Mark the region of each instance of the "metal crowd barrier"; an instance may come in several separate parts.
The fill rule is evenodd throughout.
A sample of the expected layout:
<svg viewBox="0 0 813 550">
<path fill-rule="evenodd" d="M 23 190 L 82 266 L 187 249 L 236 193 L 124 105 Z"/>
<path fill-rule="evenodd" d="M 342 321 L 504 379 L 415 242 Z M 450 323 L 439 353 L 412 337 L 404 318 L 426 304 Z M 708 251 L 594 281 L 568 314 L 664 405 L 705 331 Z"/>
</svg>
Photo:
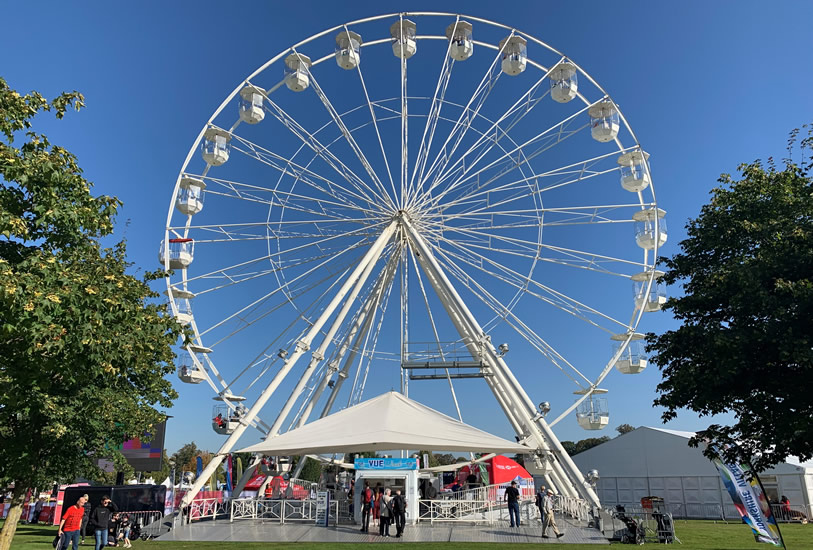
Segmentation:
<svg viewBox="0 0 813 550">
<path fill-rule="evenodd" d="M 666 510 L 663 505 L 655 509 L 632 505 L 621 505 L 625 507 L 623 514 L 628 518 L 634 520 L 641 530 L 643 535 L 643 541 L 649 543 L 666 543 L 681 542 L 674 532 L 674 517 L 672 513 Z M 619 517 L 619 513 L 614 509 L 609 508 L 605 510 L 610 517 L 605 521 L 604 530 L 613 532 L 613 539 L 625 541 L 625 534 L 629 534 L 628 527 Z"/>
<path fill-rule="evenodd" d="M 242 499 L 232 499 L 230 503 L 229 516 L 230 521 L 250 519 L 267 521 L 274 523 L 307 522 L 315 522 L 317 514 L 317 500 L 313 499 L 298 500 L 294 499 L 267 499 L 246 498 Z M 349 513 L 349 500 L 332 500 L 329 505 L 329 522 L 333 524 L 344 523 L 350 523 L 354 520 Z"/>
<path fill-rule="evenodd" d="M 131 533 L 130 534 L 131 541 L 137 538 L 145 540 L 157 537 L 161 534 L 162 521 L 164 514 L 159 511 L 118 511 L 119 517 L 125 515 L 129 516 Z M 117 538 L 122 529 L 119 526 L 116 536 Z"/>
<path fill-rule="evenodd" d="M 678 504 L 661 504 L 656 508 L 671 514 L 674 518 L 683 520 L 692 519 L 701 519 L 728 522 L 741 522 L 741 516 L 732 504 L 676 503 Z M 792 505 L 788 508 L 777 502 L 771 505 L 773 515 L 777 522 L 792 522 L 807 523 L 810 518 L 810 511 L 803 505 Z M 638 503 L 622 504 L 629 515 L 641 515 L 652 512 L 652 508 L 644 508 Z M 614 512 L 612 506 L 607 512 Z"/>
<path fill-rule="evenodd" d="M 808 523 L 810 510 L 806 510 L 806 507 L 802 505 L 794 505 L 786 506 L 780 503 L 771 505 L 773 515 L 778 522 L 799 522 L 803 524 Z"/>
</svg>

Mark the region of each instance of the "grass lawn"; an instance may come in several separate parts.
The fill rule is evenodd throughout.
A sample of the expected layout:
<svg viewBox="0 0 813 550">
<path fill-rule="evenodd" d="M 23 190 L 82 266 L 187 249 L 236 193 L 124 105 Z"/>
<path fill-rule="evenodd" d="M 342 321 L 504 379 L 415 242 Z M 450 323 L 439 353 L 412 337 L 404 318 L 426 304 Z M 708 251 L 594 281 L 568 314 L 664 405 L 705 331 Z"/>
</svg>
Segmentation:
<svg viewBox="0 0 813 550">
<path fill-rule="evenodd" d="M 689 550 L 767 550 L 771 546 L 756 543 L 750 531 L 745 525 L 733 523 L 724 524 L 707 521 L 686 521 L 678 520 L 675 524 L 676 533 L 683 543 L 682 548 Z M 195 550 L 203 548 L 231 548 L 242 550 L 328 550 L 339 547 L 343 550 L 354 550 L 358 548 L 382 548 L 395 542 L 354 544 L 318 543 L 258 543 L 236 542 L 232 543 L 212 542 L 162 542 L 158 539 L 153 541 L 133 541 L 133 547 L 142 550 Z M 19 525 L 12 546 L 13 550 L 39 550 L 49 548 L 56 533 L 56 526 Z M 788 550 L 813 550 L 813 525 L 781 524 L 781 528 Z M 404 543 L 417 550 L 483 550 L 496 547 L 490 543 L 441 543 Z M 593 545 L 553 544 L 544 546 L 575 550 L 594 550 L 602 547 Z M 88 538 L 83 548 L 93 548 L 92 539 Z M 511 546 L 519 545 L 513 542 Z"/>
</svg>

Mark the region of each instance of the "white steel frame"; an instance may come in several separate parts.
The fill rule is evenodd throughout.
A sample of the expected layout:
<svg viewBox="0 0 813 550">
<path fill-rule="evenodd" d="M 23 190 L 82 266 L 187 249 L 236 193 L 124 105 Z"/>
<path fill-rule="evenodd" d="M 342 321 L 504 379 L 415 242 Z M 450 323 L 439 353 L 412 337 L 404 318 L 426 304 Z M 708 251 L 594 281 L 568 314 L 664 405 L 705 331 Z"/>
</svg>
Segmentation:
<svg viewBox="0 0 813 550">
<path fill-rule="evenodd" d="M 407 272 L 412 265 L 437 343 L 441 343 L 426 288 L 431 287 L 472 357 L 482 361 L 484 378 L 517 435 L 549 469 L 545 481 L 567 498 L 579 498 L 598 508 L 598 496 L 561 446 L 551 428 L 596 391 L 634 335 L 644 309 L 634 309 L 628 323 L 533 279 L 532 273 L 540 261 L 626 278 L 641 271 L 650 273 L 645 292 L 653 285 L 658 248 L 643 251 L 642 262 L 542 242 L 542 227 L 630 222 L 633 211 L 657 208 L 652 184 L 628 202 L 543 208 L 541 194 L 617 171 L 601 163 L 641 147 L 620 110 L 627 146 L 617 137 L 613 151 L 536 174 L 530 161 L 585 130 L 586 109 L 610 96 L 577 64 L 579 78 L 597 91 L 588 100 L 580 83 L 577 99 L 584 106 L 532 137 L 517 141 L 509 134 L 548 94 L 548 70 L 567 57 L 529 34 L 485 19 L 448 13 L 417 12 L 382 15 L 335 26 L 289 47 L 268 61 L 231 92 L 206 123 L 185 159 L 175 187 L 165 230 L 164 268 L 169 268 L 168 240 L 196 235 L 196 244 L 265 240 L 269 254 L 193 276 L 187 268 L 166 280 L 172 314 L 179 313 L 172 292 L 208 283 L 198 296 L 265 277 L 274 277 L 278 286 L 209 327 L 202 327 L 192 317 L 193 346 L 187 351 L 214 391 L 233 409 L 240 403 L 231 391 L 244 375 L 253 376 L 246 388 L 264 389 L 183 500 L 187 506 L 250 425 L 270 438 L 281 432 L 300 398 L 305 396 L 287 429 L 306 423 L 333 376 L 337 376 L 320 416 L 329 414 L 345 379 L 357 365 L 347 405 L 360 401 L 384 319 L 391 292 L 398 285 L 401 298 L 401 350 L 389 358 L 403 362 L 409 328 Z M 432 98 L 408 94 L 408 59 L 400 58 L 400 96 L 376 101 L 370 97 L 360 62 L 355 69 L 365 99 L 360 106 L 340 113 L 320 83 L 318 67 L 334 55 L 311 56 L 310 86 L 331 119 L 316 131 L 309 131 L 274 97 L 286 91 L 281 80 L 263 92 L 266 117 L 279 123 L 301 144 L 292 156 L 281 155 L 238 134 L 240 118 L 228 129 L 233 150 L 278 172 L 276 184 L 250 183 L 211 176 L 208 164 L 199 175 L 188 171 L 204 135 L 244 88 L 291 53 L 301 53 L 322 37 L 380 21 L 383 39 L 365 39 L 361 50 L 391 42 L 386 33 L 390 22 L 407 19 L 434 17 L 503 29 L 505 36 L 518 36 L 554 56 L 547 66 L 529 57 L 526 64 L 539 75 L 521 96 L 496 119 L 487 119 L 481 110 L 500 79 L 511 80 L 500 71 L 501 47 L 473 39 L 478 54 L 495 56 L 465 105 L 445 99 L 454 66 L 447 47 Z M 597 376 L 585 375 L 513 311 L 520 297 L 533 297 L 590 324 L 628 336 Z M 581 397 L 548 423 L 490 341 L 488 330 L 501 320 L 511 327 L 580 388 Z M 232 381 L 227 381 L 203 345 L 211 332 L 246 315 L 274 295 L 286 300 L 262 315 L 269 315 L 288 303 L 299 313 Z M 195 225 L 191 214 L 178 223 L 174 206 L 182 178 L 189 174 L 206 181 L 206 194 L 268 206 L 269 220 Z M 310 360 L 273 423 L 265 423 L 258 415 L 303 354 L 311 351 Z M 394 178 L 380 124 L 400 118 L 400 173 Z M 516 290 L 511 299 L 500 298 L 475 278 L 466 276 L 466 270 L 477 270 Z M 410 167 L 408 126 L 412 115 L 427 118 L 414 163 Z M 495 314 L 482 325 L 457 291 L 463 286 Z M 522 273 L 491 258 L 493 249 L 530 262 L 529 273 Z M 354 134 L 372 124 L 379 151 L 364 151 Z M 516 238 L 496 231 L 539 228 L 536 240 Z M 298 218 L 271 220 L 271 208 L 297 213 Z M 427 113 L 409 113 L 409 102 L 429 102 Z M 335 260 L 364 251 L 361 260 L 346 266 Z M 343 161 L 332 149 L 341 143 L 353 153 Z M 370 121 L 354 125 L 347 121 L 368 109 Z M 453 125 L 443 141 L 436 133 L 440 122 Z M 381 176 L 370 159 L 380 154 L 386 170 Z M 448 370 L 445 370 L 459 419 L 463 420 Z M 292 346 L 292 353 L 273 358 L 276 346 Z M 252 323 L 246 320 L 241 328 L 209 344 L 210 349 Z M 417 41 L 448 40 L 442 35 L 417 35 Z M 280 367 L 269 383 L 262 380 L 272 367 Z M 291 336 L 296 323 L 304 321 L 308 327 Z M 360 173 L 350 168 L 351 157 L 364 168 Z M 402 373 L 401 392 L 408 393 L 408 379 Z M 280 185 L 286 177 L 295 179 L 290 188 Z M 359 239 L 352 247 L 345 244 L 347 236 Z M 319 288 L 316 298 L 298 299 Z M 327 128 L 339 131 L 339 137 L 329 138 Z M 312 224 L 313 233 L 303 233 L 300 228 Z M 331 168 L 325 176 L 317 165 Z M 442 145 L 433 156 L 433 143 Z"/>
</svg>

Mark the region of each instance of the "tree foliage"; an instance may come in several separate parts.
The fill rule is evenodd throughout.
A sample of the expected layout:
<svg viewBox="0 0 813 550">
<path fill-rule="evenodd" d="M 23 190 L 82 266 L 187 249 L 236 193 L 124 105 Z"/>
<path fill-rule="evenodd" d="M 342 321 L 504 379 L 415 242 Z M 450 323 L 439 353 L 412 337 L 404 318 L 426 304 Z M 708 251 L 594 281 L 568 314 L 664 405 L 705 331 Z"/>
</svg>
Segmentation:
<svg viewBox="0 0 813 550">
<path fill-rule="evenodd" d="M 624 423 L 618 426 L 614 429 L 620 434 L 618 435 L 623 435 L 630 432 L 634 431 L 636 428 L 629 424 Z"/>
<path fill-rule="evenodd" d="M 680 252 L 661 261 L 667 269 L 663 282 L 681 287 L 684 295 L 670 299 L 663 307 L 682 323 L 678 329 L 647 337 L 652 361 L 662 369 L 663 379 L 657 388 L 660 394 L 655 403 L 666 408 L 664 422 L 675 418 L 682 407 L 703 415 L 734 413 L 734 425 L 711 424 L 690 441 L 694 445 L 709 440 L 731 460 L 749 460 L 760 470 L 794 455 L 804 460 L 813 458 L 813 403 L 809 388 L 813 386 L 813 190 L 810 152 L 813 141 L 810 131 L 801 141 L 801 162 L 786 158 L 779 169 L 770 158 L 767 167 L 758 161 L 739 166 L 739 180 L 724 174 L 711 194 L 711 201 L 686 226 L 688 238 L 680 243 Z M 789 157 L 793 155 L 799 132 L 793 131 L 788 144 Z"/>
<path fill-rule="evenodd" d="M 610 436 L 603 436 L 598 438 L 587 438 L 577 442 L 567 441 L 562 441 L 561 443 L 568 455 L 572 456 L 587 450 L 610 440 Z"/>
<path fill-rule="evenodd" d="M 78 92 L 63 94 L 49 103 L 37 92 L 21 96 L 0 79 L 0 483 L 15 482 L 12 510 L 0 536 L 0 550 L 9 546 L 25 489 L 99 474 L 94 460 L 120 456 L 115 446 L 128 438 L 141 435 L 164 418 L 155 407 L 169 407 L 176 394 L 164 376 L 174 370 L 172 346 L 181 334 L 181 327 L 152 299 L 158 296 L 146 284 L 162 274 L 147 272 L 141 280 L 129 275 L 124 242 L 104 249 L 99 241 L 113 232 L 113 218 L 120 203 L 115 197 L 94 196 L 73 155 L 32 130 L 33 117 L 41 111 L 53 111 L 61 119 L 69 107 L 80 108 L 84 100 Z"/>
<path fill-rule="evenodd" d="M 178 475 L 180 476 L 183 471 L 190 471 L 194 472 L 196 469 L 196 458 L 201 452 L 193 441 L 184 445 L 172 455 L 171 459 L 174 461 Z"/>
</svg>

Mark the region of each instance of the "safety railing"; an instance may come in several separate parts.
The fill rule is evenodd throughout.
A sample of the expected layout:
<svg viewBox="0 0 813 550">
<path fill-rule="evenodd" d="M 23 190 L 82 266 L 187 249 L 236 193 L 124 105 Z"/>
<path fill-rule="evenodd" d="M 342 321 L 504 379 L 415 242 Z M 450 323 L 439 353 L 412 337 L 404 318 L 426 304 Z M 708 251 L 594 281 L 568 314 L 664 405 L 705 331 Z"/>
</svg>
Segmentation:
<svg viewBox="0 0 813 550">
<path fill-rule="evenodd" d="M 653 543 L 668 543 L 681 542 L 679 538 L 675 535 L 673 515 L 667 511 L 663 505 L 654 509 L 631 505 L 624 507 L 624 512 L 620 512 L 614 509 L 607 509 L 609 517 L 605 522 L 604 531 L 612 533 L 610 538 L 621 542 L 642 544 L 646 542 Z"/>
<path fill-rule="evenodd" d="M 418 504 L 419 509 L 418 522 L 439 523 L 452 523 L 456 522 L 478 524 L 487 524 L 491 525 L 505 523 L 509 523 L 510 519 L 506 503 L 493 500 L 455 499 L 443 499 L 439 500 L 419 499 Z M 531 524 L 539 520 L 538 510 L 533 501 L 521 501 L 520 506 L 520 515 L 521 521 Z"/>
<path fill-rule="evenodd" d="M 563 495 L 559 495 L 554 498 L 554 512 L 565 515 L 573 519 L 581 521 L 590 519 L 590 505 L 586 500 L 578 498 Z"/>
<path fill-rule="evenodd" d="M 484 501 L 488 500 L 496 502 L 503 500 L 505 491 L 510 485 L 510 481 L 506 483 L 486 485 L 476 487 L 464 488 L 454 492 L 444 492 L 440 494 L 440 497 L 447 500 L 465 500 Z M 520 500 L 533 500 L 535 496 L 535 491 L 532 483 L 526 483 L 518 487 L 520 494 Z"/>
<path fill-rule="evenodd" d="M 784 505 L 780 503 L 775 504 L 771 504 L 773 514 L 776 520 L 780 522 L 799 522 L 804 524 L 808 523 L 810 510 L 806 510 L 806 507 L 801 505 Z"/>
<path fill-rule="evenodd" d="M 739 522 L 742 518 L 732 503 L 721 504 L 717 503 L 667 503 L 658 505 L 657 509 L 667 512 L 675 519 L 685 520 L 690 519 L 702 519 L 726 522 Z M 771 506 L 774 518 L 779 522 L 791 522 L 808 523 L 812 510 L 803 505 L 793 505 L 789 507 L 774 502 Z M 640 516 L 652 512 L 652 508 L 644 508 L 638 502 L 628 504 L 622 504 L 627 514 Z M 611 513 L 615 512 L 615 507 L 609 507 L 606 512 Z"/>
<path fill-rule="evenodd" d="M 215 520 L 219 517 L 225 517 L 228 513 L 228 505 L 220 498 L 206 498 L 202 499 L 196 499 L 192 501 L 185 512 L 187 522 L 205 519 Z"/>
<path fill-rule="evenodd" d="M 247 498 L 245 499 L 232 499 L 230 503 L 229 516 L 230 521 L 250 519 L 266 521 L 276 523 L 315 522 L 317 518 L 317 500 L 313 499 L 294 500 L 280 499 L 259 499 Z M 353 518 L 349 515 L 349 501 L 334 500 L 329 502 L 329 522 L 333 524 L 353 522 Z"/>
<path fill-rule="evenodd" d="M 134 540 L 138 538 L 145 540 L 159 536 L 162 532 L 162 520 L 164 516 L 163 512 L 159 511 L 118 511 L 120 519 L 126 515 L 129 519 L 129 524 L 130 534 L 129 539 Z M 118 524 L 116 535 L 123 534 L 123 528 Z"/>
</svg>

